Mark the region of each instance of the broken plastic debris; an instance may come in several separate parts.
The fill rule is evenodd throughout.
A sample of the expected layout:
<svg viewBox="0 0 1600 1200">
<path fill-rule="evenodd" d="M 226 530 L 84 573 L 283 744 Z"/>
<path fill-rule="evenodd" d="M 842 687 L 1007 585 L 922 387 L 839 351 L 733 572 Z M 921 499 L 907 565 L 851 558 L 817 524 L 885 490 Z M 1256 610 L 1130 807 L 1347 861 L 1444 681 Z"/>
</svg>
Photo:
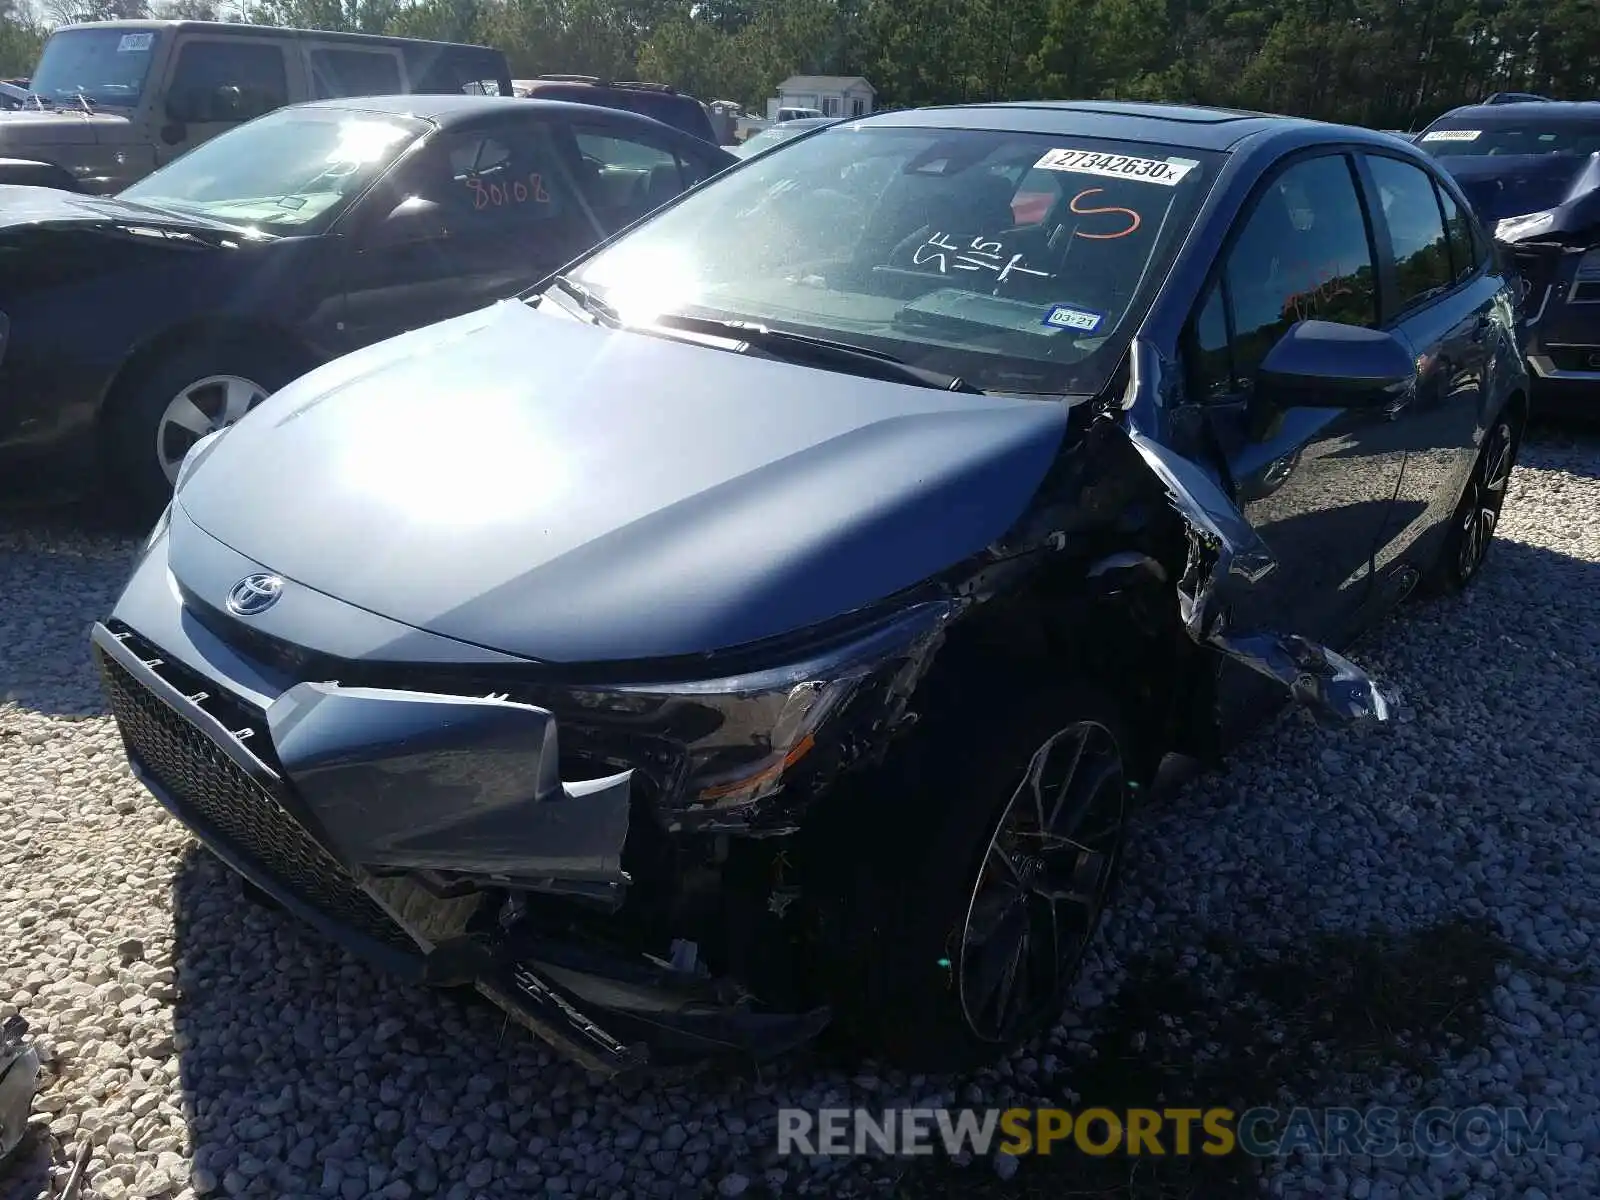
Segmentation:
<svg viewBox="0 0 1600 1200">
<path fill-rule="evenodd" d="M 1130 427 L 1125 430 L 1131 444 L 1164 488 L 1172 505 L 1188 526 L 1190 558 L 1177 589 L 1181 620 L 1192 641 L 1220 652 L 1280 684 L 1316 717 L 1340 723 L 1391 723 L 1395 706 L 1379 684 L 1352 662 L 1328 648 L 1299 635 L 1250 630 L 1234 632 L 1227 629 L 1227 601 L 1231 588 L 1253 585 L 1277 567 L 1276 559 L 1260 536 L 1217 485 L 1195 464 Z"/>
<path fill-rule="evenodd" d="M 674 939 L 671 945 L 671 968 L 675 971 L 686 973 L 693 973 L 696 967 L 698 952 L 698 947 L 696 942 L 684 939 Z"/>
<path fill-rule="evenodd" d="M 13 1016 L 0 1025 L 0 1161 L 5 1160 L 18 1146 L 26 1129 L 41 1067 L 41 1061 L 36 1048 L 24 1038 L 28 1031 L 27 1022 L 19 1016 Z"/>
</svg>

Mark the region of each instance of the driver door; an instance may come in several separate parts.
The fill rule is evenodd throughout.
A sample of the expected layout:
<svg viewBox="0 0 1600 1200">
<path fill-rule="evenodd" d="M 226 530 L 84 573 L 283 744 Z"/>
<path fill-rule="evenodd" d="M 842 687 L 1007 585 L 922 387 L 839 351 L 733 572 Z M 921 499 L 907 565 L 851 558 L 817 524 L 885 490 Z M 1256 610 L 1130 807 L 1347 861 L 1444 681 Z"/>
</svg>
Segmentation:
<svg viewBox="0 0 1600 1200">
<path fill-rule="evenodd" d="M 287 104 L 289 91 L 283 42 L 260 38 L 183 34 L 174 48 L 171 71 L 165 91 L 167 109 L 156 146 L 157 166 L 165 165 L 203 142 L 235 126 Z"/>
<path fill-rule="evenodd" d="M 602 236 L 578 198 L 544 121 L 521 121 L 443 130 L 385 187 L 365 203 L 347 273 L 345 331 L 347 350 L 477 309 L 531 287 Z M 412 227 L 393 237 L 387 212 L 403 201 L 422 202 L 437 217 L 425 232 Z"/>
</svg>

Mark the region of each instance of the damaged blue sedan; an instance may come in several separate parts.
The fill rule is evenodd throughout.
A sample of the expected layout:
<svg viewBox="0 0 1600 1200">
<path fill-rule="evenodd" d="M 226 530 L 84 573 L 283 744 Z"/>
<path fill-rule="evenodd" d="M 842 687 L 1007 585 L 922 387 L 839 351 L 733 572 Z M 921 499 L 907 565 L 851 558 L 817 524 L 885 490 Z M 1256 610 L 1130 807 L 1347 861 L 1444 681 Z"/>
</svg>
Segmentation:
<svg viewBox="0 0 1600 1200">
<path fill-rule="evenodd" d="M 863 1053 L 920 1070 L 991 1062 L 1054 1021 L 1116 884 L 1133 802 L 1168 752 L 1212 760 L 1286 701 L 1327 722 L 1386 723 L 1394 697 L 1338 650 L 1411 592 L 1465 587 L 1488 555 L 1528 407 L 1511 293 L 1458 186 L 1419 150 L 1381 133 L 1229 111 L 1112 103 L 1032 103 L 902 111 L 842 122 L 729 170 L 595 249 L 526 295 L 359 350 L 309 373 L 188 454 L 172 501 L 93 645 L 133 770 L 159 801 L 263 896 L 376 962 L 416 980 L 475 989 L 598 1074 L 721 1052 L 760 1058 L 832 1032 Z"/>
</svg>

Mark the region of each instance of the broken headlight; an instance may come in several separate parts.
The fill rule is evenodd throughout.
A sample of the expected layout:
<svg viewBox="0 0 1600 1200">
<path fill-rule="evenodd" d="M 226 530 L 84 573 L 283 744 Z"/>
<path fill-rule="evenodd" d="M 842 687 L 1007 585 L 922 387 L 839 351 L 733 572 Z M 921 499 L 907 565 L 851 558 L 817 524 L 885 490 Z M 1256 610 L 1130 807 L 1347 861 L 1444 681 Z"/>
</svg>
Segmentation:
<svg viewBox="0 0 1600 1200">
<path fill-rule="evenodd" d="M 569 691 L 566 699 L 603 720 L 644 727 L 678 747 L 684 764 L 680 794 L 690 809 L 738 809 L 779 791 L 787 775 L 815 748 L 830 720 L 841 713 L 862 686 L 900 663 L 919 663 L 936 642 L 953 608 L 942 601 L 911 606 L 892 618 L 788 666 L 711 680 Z"/>
</svg>

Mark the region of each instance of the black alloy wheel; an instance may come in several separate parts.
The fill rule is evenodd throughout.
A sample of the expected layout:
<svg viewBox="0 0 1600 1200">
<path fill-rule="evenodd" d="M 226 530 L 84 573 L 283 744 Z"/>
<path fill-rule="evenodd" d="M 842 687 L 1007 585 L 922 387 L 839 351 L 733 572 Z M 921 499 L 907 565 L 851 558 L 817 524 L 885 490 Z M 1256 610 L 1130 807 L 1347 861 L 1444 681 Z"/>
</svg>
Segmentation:
<svg viewBox="0 0 1600 1200">
<path fill-rule="evenodd" d="M 990 838 L 970 894 L 958 957 L 959 996 L 963 1015 L 975 1038 L 1003 1046 L 1059 1013 L 1061 999 L 1106 907 L 1121 853 L 1127 789 L 1119 747 L 1111 731 L 1098 722 L 1084 721 L 1062 728 L 1036 750 Z"/>
<path fill-rule="evenodd" d="M 921 717 L 892 746 L 880 768 L 854 773 L 835 790 L 822 824 L 810 829 L 804 853 L 815 862 L 820 978 L 837 1013 L 835 1033 L 849 1049 L 915 1072 L 938 1073 L 981 1068 L 1056 1023 L 1069 1002 L 1071 986 L 1115 892 L 1141 766 L 1149 749 L 1110 693 L 1083 679 L 1040 679 L 1019 663 L 995 666 L 968 658 L 950 664 L 943 685 L 926 685 L 914 705 Z"/>
<path fill-rule="evenodd" d="M 1486 559 L 1502 510 L 1515 457 L 1515 442 L 1509 421 L 1501 416 L 1485 440 L 1457 516 L 1454 575 L 1457 586 L 1463 586 L 1477 574 Z"/>
</svg>

